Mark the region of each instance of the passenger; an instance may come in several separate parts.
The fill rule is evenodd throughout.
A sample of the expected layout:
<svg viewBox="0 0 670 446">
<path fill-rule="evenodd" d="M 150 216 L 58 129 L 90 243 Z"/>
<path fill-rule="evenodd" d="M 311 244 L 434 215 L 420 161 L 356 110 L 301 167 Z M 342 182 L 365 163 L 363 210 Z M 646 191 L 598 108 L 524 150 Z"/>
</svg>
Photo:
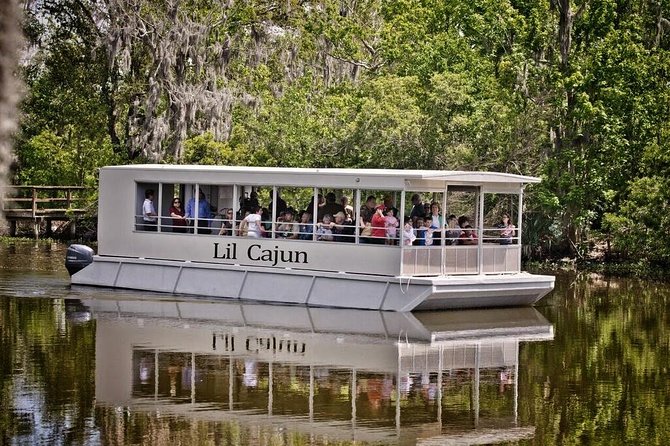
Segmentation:
<svg viewBox="0 0 670 446">
<path fill-rule="evenodd" d="M 325 201 L 322 195 L 318 193 L 317 198 L 317 215 L 318 215 L 320 208 L 325 205 Z M 306 207 L 305 210 L 310 213 L 310 216 L 312 216 L 314 211 L 314 197 L 312 197 L 310 201 Z"/>
<path fill-rule="evenodd" d="M 255 206 L 260 206 L 258 198 L 258 194 L 256 191 L 252 191 L 249 196 L 249 200 L 250 210 L 252 213 Z"/>
<path fill-rule="evenodd" d="M 349 224 L 353 224 L 354 218 L 354 212 L 353 207 L 349 204 L 349 200 L 347 196 L 343 196 L 339 199 L 344 209 L 345 217 L 345 222 Z"/>
<path fill-rule="evenodd" d="M 206 198 L 204 192 L 200 189 L 198 203 L 196 209 L 195 198 L 194 196 L 188 201 L 186 209 L 186 218 L 191 220 L 198 219 L 198 228 L 197 233 L 204 234 L 209 234 L 212 232 L 209 228 L 210 223 L 209 219 L 213 217 L 212 207 Z"/>
<path fill-rule="evenodd" d="M 467 220 L 463 227 L 462 226 L 463 230 L 459 238 L 459 243 L 462 245 L 476 245 L 478 238 L 475 230 L 473 230 Z"/>
<path fill-rule="evenodd" d="M 318 220 L 322 219 L 324 215 L 328 214 L 333 216 L 339 212 L 344 212 L 344 207 L 340 204 L 336 202 L 336 196 L 334 192 L 330 192 L 326 194 L 325 203 L 323 207 L 319 208 Z"/>
<path fill-rule="evenodd" d="M 429 214 L 424 219 L 424 226 L 425 230 L 424 235 L 424 246 L 432 246 L 434 243 L 434 232 L 432 218 Z"/>
<path fill-rule="evenodd" d="M 287 205 L 285 201 L 281 197 L 279 193 L 279 190 L 277 190 L 276 198 L 276 204 L 277 205 L 273 206 L 273 202 L 271 201 L 269 205 L 269 209 L 272 211 L 274 206 L 276 213 L 280 214 L 283 212 L 287 209 Z"/>
<path fill-rule="evenodd" d="M 496 226 L 501 229 L 499 243 L 502 245 L 508 245 L 513 243 L 513 238 L 515 234 L 515 226 L 510 221 L 509 214 L 503 214 L 501 223 Z"/>
<path fill-rule="evenodd" d="M 301 220 L 299 226 L 299 240 L 313 240 L 313 230 L 311 218 L 312 216 L 310 212 L 305 211 L 301 215 Z"/>
<path fill-rule="evenodd" d="M 317 228 L 316 235 L 318 241 L 333 241 L 334 239 L 331 227 L 332 217 L 328 214 L 323 216 L 323 221 L 317 224 Z"/>
<path fill-rule="evenodd" d="M 415 231 L 416 237 L 413 245 L 421 246 L 425 246 L 425 242 L 426 236 L 425 231 L 424 218 L 420 217 L 416 219 L 415 225 Z"/>
<path fill-rule="evenodd" d="M 447 229 L 446 234 L 446 240 L 447 238 L 446 244 L 451 245 L 457 244 L 457 242 L 462 232 L 458 222 L 457 218 L 454 214 L 450 214 L 448 218 Z"/>
<path fill-rule="evenodd" d="M 232 208 L 224 208 L 223 213 L 222 212 L 223 218 L 222 223 L 219 231 L 219 235 L 228 236 L 233 234 L 233 217 L 234 213 Z"/>
<path fill-rule="evenodd" d="M 141 227 L 145 231 L 157 231 L 157 214 L 154 205 L 153 201 L 154 197 L 154 193 L 153 189 L 147 189 L 145 192 L 145 199 L 143 203 L 143 221 L 144 225 Z"/>
<path fill-rule="evenodd" d="M 463 215 L 462 214 L 459 218 L 458 216 L 458 225 L 460 228 L 464 228 L 466 224 L 470 225 L 469 219 L 467 216 Z"/>
<path fill-rule="evenodd" d="M 424 207 L 419 194 L 416 193 L 412 195 L 411 200 L 413 206 L 410 213 L 410 217 L 415 225 L 416 227 L 416 222 L 418 218 L 423 218 L 425 215 Z"/>
<path fill-rule="evenodd" d="M 385 207 L 382 203 L 375 208 L 375 212 L 371 220 L 371 236 L 370 243 L 377 244 L 386 244 L 386 222 L 384 214 Z"/>
<path fill-rule="evenodd" d="M 293 216 L 292 210 L 285 210 L 283 216 L 281 224 L 277 228 L 277 238 L 294 239 L 299 239 L 299 227 L 298 223 L 294 221 Z"/>
<path fill-rule="evenodd" d="M 375 196 L 371 195 L 367 197 L 367 198 L 365 203 L 361 206 L 360 210 L 360 214 L 362 217 L 366 217 L 370 222 L 374 214 L 377 206 L 376 204 L 376 200 Z"/>
<path fill-rule="evenodd" d="M 416 240 L 416 236 L 414 232 L 414 228 L 412 226 L 411 218 L 406 216 L 404 220 L 403 233 L 403 246 L 411 246 L 414 242 Z"/>
<path fill-rule="evenodd" d="M 386 194 L 383 199 L 384 206 L 385 206 L 387 211 L 392 210 L 395 217 L 399 217 L 399 211 L 395 206 L 395 202 L 392 194 Z"/>
<path fill-rule="evenodd" d="M 256 238 L 260 238 L 264 236 L 265 231 L 261 223 L 262 219 L 261 215 L 262 209 L 257 206 L 252 208 L 253 212 L 249 214 L 242 220 L 241 225 L 246 227 L 246 232 L 248 237 Z"/>
<path fill-rule="evenodd" d="M 184 210 L 181 206 L 181 201 L 179 197 L 175 197 L 172 201 L 169 209 L 169 213 L 172 219 L 172 232 L 183 233 L 187 233 L 187 221 Z"/>
<path fill-rule="evenodd" d="M 265 207 L 264 206 L 261 210 L 261 226 L 263 230 L 262 236 L 265 237 L 272 234 L 270 234 L 270 233 L 272 229 L 272 224 L 269 210 Z"/>
<path fill-rule="evenodd" d="M 386 210 L 385 220 L 386 236 L 388 245 L 393 245 L 397 244 L 397 235 L 399 224 L 399 220 L 395 217 L 393 207 Z"/>
<path fill-rule="evenodd" d="M 334 215 L 334 222 L 331 223 L 331 230 L 334 237 L 334 241 L 339 242 L 355 242 L 354 233 L 354 229 L 351 224 L 346 222 L 346 217 L 344 212 L 340 211 Z"/>
</svg>

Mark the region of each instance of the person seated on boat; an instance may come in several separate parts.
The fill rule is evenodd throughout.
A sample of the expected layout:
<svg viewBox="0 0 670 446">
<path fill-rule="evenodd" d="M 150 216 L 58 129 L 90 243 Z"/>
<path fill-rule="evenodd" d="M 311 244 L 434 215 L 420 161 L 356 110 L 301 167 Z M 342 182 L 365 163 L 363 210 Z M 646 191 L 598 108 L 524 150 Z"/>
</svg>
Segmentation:
<svg viewBox="0 0 670 446">
<path fill-rule="evenodd" d="M 421 231 L 422 236 L 417 238 L 419 241 L 419 246 L 433 246 L 433 238 L 434 230 L 432 226 L 432 220 L 431 216 L 427 215 L 427 216 L 423 218 L 423 227 L 418 229 L 418 231 Z"/>
<path fill-rule="evenodd" d="M 415 222 L 415 232 L 416 236 L 413 244 L 417 246 L 425 246 L 426 232 L 425 222 L 423 217 L 418 217 Z"/>
<path fill-rule="evenodd" d="M 318 220 L 322 220 L 323 216 L 327 214 L 333 216 L 339 212 L 344 212 L 344 207 L 336 201 L 336 196 L 334 192 L 330 192 L 326 194 L 324 206 L 318 209 Z"/>
<path fill-rule="evenodd" d="M 263 237 L 265 231 L 262 225 L 262 215 L 261 217 L 262 210 L 260 207 L 256 206 L 252 208 L 253 212 L 249 213 L 241 222 L 240 227 L 241 232 L 246 233 L 246 237 L 259 238 Z"/>
<path fill-rule="evenodd" d="M 221 226 L 219 231 L 219 235 L 228 236 L 233 234 L 233 219 L 234 213 L 232 208 L 224 208 L 222 214 L 223 219 L 222 220 Z"/>
<path fill-rule="evenodd" d="M 450 214 L 448 218 L 447 227 L 446 234 L 445 232 L 446 238 L 446 245 L 453 245 L 457 244 L 459 238 L 462 232 L 461 227 L 459 226 L 457 217 L 453 214 Z"/>
<path fill-rule="evenodd" d="M 334 239 L 331 227 L 332 218 L 330 214 L 323 215 L 323 221 L 318 223 L 317 224 L 317 228 L 316 235 L 318 241 L 333 241 Z"/>
<path fill-rule="evenodd" d="M 199 189 L 197 208 L 195 202 L 195 197 L 192 197 L 188 202 L 186 208 L 186 218 L 190 220 L 198 219 L 198 226 L 197 233 L 202 234 L 210 234 L 210 220 L 214 215 L 212 211 L 212 207 L 207 200 L 203 191 Z"/>
<path fill-rule="evenodd" d="M 501 222 L 497 226 L 500 230 L 499 243 L 502 245 L 508 245 L 513 243 L 513 238 L 515 235 L 515 225 L 511 223 L 509 215 L 505 213 L 502 216 Z"/>
<path fill-rule="evenodd" d="M 462 215 L 457 218 L 458 226 L 462 229 L 464 228 L 466 224 L 470 226 L 470 222 L 468 217 L 464 215 Z"/>
<path fill-rule="evenodd" d="M 171 203 L 171 206 L 168 211 L 170 216 L 172 219 L 172 232 L 183 233 L 187 233 L 187 221 L 184 210 L 181 206 L 181 199 L 178 197 L 174 197 Z"/>
<path fill-rule="evenodd" d="M 157 231 L 157 214 L 154 205 L 153 201 L 154 197 L 154 193 L 153 189 L 147 189 L 145 192 L 145 199 L 143 203 L 143 224 L 142 229 L 146 231 Z"/>
<path fill-rule="evenodd" d="M 423 218 L 425 215 L 424 207 L 419 194 L 416 193 L 412 195 L 411 200 L 413 206 L 410 213 L 410 217 L 415 225 L 416 227 L 416 222 L 418 218 Z"/>
<path fill-rule="evenodd" d="M 361 217 L 364 217 L 371 221 L 374 214 L 377 206 L 376 202 L 376 198 L 373 194 L 367 197 L 367 198 L 365 203 L 361 206 L 359 213 Z"/>
<path fill-rule="evenodd" d="M 459 244 L 464 245 L 477 245 L 478 239 L 476 232 L 470 225 L 467 221 L 462 228 L 462 232 L 459 238 Z"/>
<path fill-rule="evenodd" d="M 292 239 L 299 239 L 299 232 L 300 232 L 298 223 L 294 221 L 293 215 L 293 211 L 289 209 L 284 211 L 282 220 L 276 230 L 276 234 L 277 238 Z"/>
<path fill-rule="evenodd" d="M 333 216 L 334 220 L 330 225 L 333 236 L 335 242 L 355 242 L 354 233 L 354 229 L 352 225 L 346 222 L 346 217 L 344 212 L 340 211 Z"/>
<path fill-rule="evenodd" d="M 414 232 L 414 228 L 413 228 L 411 219 L 408 215 L 404 218 L 403 235 L 402 233 L 403 241 L 403 246 L 411 246 L 414 242 L 416 240 L 416 236 Z"/>
<path fill-rule="evenodd" d="M 301 219 L 298 226 L 299 230 L 299 234 L 298 239 L 303 240 L 313 240 L 313 235 L 312 214 L 307 211 L 303 211 L 301 215 Z"/>
<path fill-rule="evenodd" d="M 397 239 L 399 223 L 398 219 L 395 217 L 393 208 L 387 208 L 385 215 L 386 240 L 386 244 L 391 245 L 397 245 Z"/>
<path fill-rule="evenodd" d="M 384 205 L 382 204 L 377 206 L 371 220 L 371 236 L 370 243 L 375 244 L 386 244 L 386 221 L 384 213 L 386 209 Z"/>
<path fill-rule="evenodd" d="M 343 195 L 340 199 L 340 203 L 342 204 L 344 210 L 345 216 L 345 220 L 348 224 L 352 224 L 354 220 L 354 211 L 353 207 L 349 204 L 349 199 L 347 196 Z"/>
</svg>

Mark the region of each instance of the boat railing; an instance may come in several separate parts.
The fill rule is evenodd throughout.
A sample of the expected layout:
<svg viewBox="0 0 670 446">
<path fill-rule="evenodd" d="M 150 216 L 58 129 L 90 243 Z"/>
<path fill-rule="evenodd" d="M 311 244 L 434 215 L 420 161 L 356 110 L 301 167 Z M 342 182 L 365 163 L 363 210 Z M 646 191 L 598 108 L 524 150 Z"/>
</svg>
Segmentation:
<svg viewBox="0 0 670 446">
<path fill-rule="evenodd" d="M 500 230 L 496 228 L 487 228 L 483 230 L 471 229 L 471 234 L 456 238 L 447 237 L 446 231 L 440 233 L 440 237 L 431 237 L 431 245 L 425 246 L 425 240 L 417 239 L 418 245 L 402 245 L 401 276 L 435 276 L 517 273 L 521 271 L 521 246 L 518 237 L 500 237 Z"/>
<path fill-rule="evenodd" d="M 308 241 L 342 243 L 374 244 L 392 249 L 401 249 L 400 274 L 404 276 L 440 276 L 517 273 L 521 271 L 521 246 L 517 231 L 503 234 L 503 228 L 488 227 L 481 230 L 470 228 L 463 230 L 458 238 L 451 236 L 448 229 L 434 231 L 431 236 L 419 231 L 413 245 L 400 246 L 398 239 L 388 239 L 367 234 L 353 225 L 335 225 L 347 231 L 333 231 L 334 226 L 328 226 L 329 231 L 322 231 L 326 227 L 322 223 L 274 222 L 268 220 L 259 222 L 263 228 L 261 238 L 274 239 L 290 239 Z M 136 230 L 155 231 L 166 233 L 179 233 L 191 235 L 208 236 L 247 237 L 238 219 L 211 218 L 191 220 L 184 225 L 175 224 L 176 220 L 165 216 L 157 217 L 156 223 L 145 222 L 143 215 L 136 215 Z"/>
<path fill-rule="evenodd" d="M 287 239 L 322 241 L 330 241 L 348 243 L 374 243 L 382 245 L 398 245 L 398 238 L 390 240 L 385 237 L 378 237 L 361 232 L 361 227 L 356 235 L 357 229 L 353 224 L 344 224 L 340 225 L 333 223 L 327 226 L 320 222 L 316 223 L 311 222 L 303 223 L 295 221 L 289 222 L 275 222 L 268 220 L 261 220 L 262 232 L 262 238 Z M 156 222 L 146 222 L 143 215 L 135 215 L 135 230 L 140 231 L 155 231 L 165 233 L 177 233 L 195 235 L 233 236 L 244 237 L 248 235 L 241 223 L 241 219 L 226 219 L 219 217 L 181 220 L 185 223 L 179 224 L 180 220 L 168 216 L 156 217 Z"/>
</svg>

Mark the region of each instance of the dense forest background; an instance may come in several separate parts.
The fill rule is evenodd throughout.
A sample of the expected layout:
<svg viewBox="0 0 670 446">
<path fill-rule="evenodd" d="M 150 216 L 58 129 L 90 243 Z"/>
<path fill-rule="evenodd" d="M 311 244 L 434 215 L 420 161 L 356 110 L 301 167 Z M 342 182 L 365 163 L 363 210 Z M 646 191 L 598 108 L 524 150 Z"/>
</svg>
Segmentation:
<svg viewBox="0 0 670 446">
<path fill-rule="evenodd" d="M 667 149 L 670 132 L 670 0 L 307 0 L 24 0 L 24 29 L 28 43 L 21 68 L 26 88 L 21 129 L 15 148 L 14 183 L 95 185 L 97 167 L 113 163 L 186 163 L 318 167 L 412 168 L 499 171 L 543 177 L 543 182 L 528 191 L 525 237 L 537 256 L 570 254 L 582 258 L 598 244 L 614 259 L 664 266 L 670 264 L 670 153 Z"/>
</svg>

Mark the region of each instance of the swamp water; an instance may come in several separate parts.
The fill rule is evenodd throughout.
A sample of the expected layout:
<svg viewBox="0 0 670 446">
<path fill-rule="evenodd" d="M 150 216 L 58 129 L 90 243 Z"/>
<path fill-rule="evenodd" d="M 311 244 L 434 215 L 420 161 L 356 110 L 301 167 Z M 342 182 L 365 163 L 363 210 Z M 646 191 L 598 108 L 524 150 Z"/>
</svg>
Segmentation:
<svg viewBox="0 0 670 446">
<path fill-rule="evenodd" d="M 531 444 L 670 444 L 670 288 L 668 284 L 564 275 L 558 278 L 556 290 L 533 308 L 404 314 L 262 305 L 90 288 L 70 288 L 63 264 L 65 245 L 10 241 L 0 245 L 0 445 L 21 444 L 347 445 L 380 444 L 408 445 Z"/>
</svg>

